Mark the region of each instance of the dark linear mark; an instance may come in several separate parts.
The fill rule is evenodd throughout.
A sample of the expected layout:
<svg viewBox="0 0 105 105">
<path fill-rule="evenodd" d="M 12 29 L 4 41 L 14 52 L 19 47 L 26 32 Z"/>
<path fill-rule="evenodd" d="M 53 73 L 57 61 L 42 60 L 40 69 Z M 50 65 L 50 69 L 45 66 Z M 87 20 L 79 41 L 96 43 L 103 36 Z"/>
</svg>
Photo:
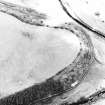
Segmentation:
<svg viewBox="0 0 105 105">
<path fill-rule="evenodd" d="M 58 1 L 60 2 L 61 5 L 64 10 L 67 13 L 68 16 L 72 18 L 72 19 L 87 29 L 99 35 L 100 35 L 105 38 L 105 34 L 94 29 L 92 27 L 82 21 L 79 17 L 80 21 L 73 17 L 72 15 L 68 12 L 68 10 L 63 6 L 63 4 L 61 0 Z M 81 21 L 81 22 L 80 22 Z"/>
</svg>

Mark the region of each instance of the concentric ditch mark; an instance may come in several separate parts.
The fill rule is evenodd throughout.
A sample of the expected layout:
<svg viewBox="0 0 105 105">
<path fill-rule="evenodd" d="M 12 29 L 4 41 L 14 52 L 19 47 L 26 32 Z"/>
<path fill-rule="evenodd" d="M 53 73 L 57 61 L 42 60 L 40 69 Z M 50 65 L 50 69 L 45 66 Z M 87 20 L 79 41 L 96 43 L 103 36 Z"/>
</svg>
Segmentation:
<svg viewBox="0 0 105 105">
<path fill-rule="evenodd" d="M 90 67 L 94 61 L 95 56 L 94 53 L 93 46 L 91 40 L 89 36 L 82 28 L 78 26 L 73 23 L 69 23 L 71 24 L 63 24 L 61 27 L 62 29 L 65 29 L 76 35 L 79 39 L 80 41 L 80 45 L 81 47 L 79 53 L 78 52 L 76 59 L 72 62 L 73 63 L 69 65 L 62 70 L 53 77 L 54 80 L 56 81 L 60 81 L 63 86 L 64 90 L 68 91 L 66 90 L 70 89 L 69 90 L 74 88 L 75 87 L 81 82 L 88 72 Z M 60 28 L 60 27 L 56 27 L 56 28 Z"/>
<path fill-rule="evenodd" d="M 90 39 L 88 34 L 80 27 L 76 25 L 73 23 L 68 24 L 68 23 L 66 24 L 61 25 L 63 26 L 58 26 L 55 28 L 63 29 L 69 31 L 77 36 L 80 41 L 80 43 L 81 47 L 79 52 L 77 56 L 73 62 L 58 73 L 56 75 L 49 79 L 47 81 L 36 86 L 37 90 L 39 89 L 39 90 L 35 95 L 37 101 L 41 99 L 41 100 L 46 98 L 58 95 L 58 94 L 72 89 L 76 87 L 82 80 L 88 72 L 90 67 L 92 64 L 94 60 L 94 55 L 93 46 Z M 23 15 L 24 14 L 16 14 L 13 10 L 12 13 L 8 12 L 4 10 L 0 10 L 3 12 L 11 15 L 22 21 L 22 22 L 29 23 L 32 25 L 36 25 L 36 26 L 40 24 L 42 27 L 41 21 L 33 21 L 29 18 L 28 18 L 27 14 Z M 50 28 L 51 28 L 50 26 L 45 26 Z M 43 89 L 45 88 L 46 86 L 46 89 Z M 19 13 L 21 13 L 20 11 Z M 44 88 L 42 88 L 43 86 Z M 46 95 L 45 93 L 46 91 Z"/>
<path fill-rule="evenodd" d="M 54 76 L 50 78 L 44 83 L 43 82 L 43 87 L 46 83 L 47 84 L 46 88 L 47 90 L 47 86 L 49 88 L 47 92 L 49 93 L 45 95 L 46 96 L 40 99 L 35 101 L 34 103 L 39 103 L 45 105 L 47 104 L 47 101 L 45 100 L 52 100 L 52 102 L 55 98 L 54 97 L 58 96 L 64 93 L 65 92 L 70 91 L 80 84 L 80 83 L 84 78 L 87 74 L 91 66 L 94 62 L 95 59 L 94 54 L 93 46 L 89 37 L 87 33 L 82 29 L 74 24 L 65 24 L 68 26 L 57 27 L 55 28 L 62 28 L 67 30 L 75 34 L 79 39 L 81 43 L 80 42 L 81 47 L 79 53 L 78 53 L 76 58 L 75 59 L 72 63 L 72 64 L 69 65 L 63 69 Z"/>
<path fill-rule="evenodd" d="M 90 39 L 86 32 L 79 27 L 75 25 L 71 24 L 67 24 L 57 28 L 61 28 L 63 27 L 64 29 L 69 31 L 74 34 L 78 37 L 80 41 L 80 45 L 81 47 L 79 52 L 75 60 L 69 65 L 63 69 L 58 73 L 54 76 L 50 78 L 44 82 L 36 85 L 33 87 L 28 88 L 21 92 L 16 93 L 15 96 L 15 98 L 13 94 L 9 99 L 8 97 L 5 99 L 9 100 L 10 103 L 15 103 L 16 99 L 17 101 L 19 96 L 21 99 L 26 101 L 21 101 L 24 103 L 28 101 L 28 102 L 32 102 L 33 99 L 35 101 L 32 103 L 42 103 L 47 105 L 46 102 L 48 101 L 42 101 L 45 100 L 51 100 L 50 103 L 54 100 L 55 97 L 65 92 L 70 91 L 70 90 L 75 88 L 83 79 L 88 72 L 90 67 L 94 61 L 94 53 L 92 44 Z M 11 99 L 14 97 L 14 101 L 11 102 Z M 2 102 L 6 103 L 5 102 L 4 99 Z M 51 99 L 52 97 L 52 101 Z M 24 97 L 25 96 L 27 97 Z M 33 97 L 30 97 L 31 96 Z"/>
<path fill-rule="evenodd" d="M 58 94 L 72 89 L 76 87 L 82 80 L 88 72 L 90 67 L 92 64 L 94 60 L 94 55 L 93 46 L 90 39 L 88 34 L 81 28 L 78 26 L 74 24 L 70 23 L 71 24 L 63 24 L 62 26 L 58 26 L 57 28 L 67 30 L 74 34 L 79 38 L 81 47 L 79 52 L 76 58 L 73 62 L 58 73 L 50 79 L 43 83 L 36 85 L 37 86 L 32 89 L 33 91 L 28 93 L 27 90 L 29 89 L 27 89 L 21 93 L 16 93 L 22 95 L 23 95 L 22 99 L 20 100 L 24 99 L 22 100 L 26 99 L 30 101 L 31 100 L 28 96 L 29 95 L 33 95 L 36 100 L 35 102 L 41 100 L 53 97 L 53 96 L 60 95 Z M 15 17 L 19 20 L 21 20 L 21 21 L 32 25 L 36 25 L 43 26 L 42 22 L 43 21 L 34 19 L 35 17 L 30 19 L 28 14 L 22 13 L 17 10 L 17 13 L 19 12 L 20 14 L 15 14 L 16 10 L 12 9 L 14 11 L 9 11 L 9 8 L 5 7 L 5 8 L 0 10 L 2 12 L 6 13 Z M 25 92 L 28 94 L 26 94 L 27 96 L 29 98 L 26 98 L 24 97 Z M 17 100 L 18 99 L 16 97 L 14 100 L 15 103 L 15 99 Z M 34 90 L 37 90 L 36 93 Z M 48 25 L 47 27 L 49 27 Z"/>
</svg>

